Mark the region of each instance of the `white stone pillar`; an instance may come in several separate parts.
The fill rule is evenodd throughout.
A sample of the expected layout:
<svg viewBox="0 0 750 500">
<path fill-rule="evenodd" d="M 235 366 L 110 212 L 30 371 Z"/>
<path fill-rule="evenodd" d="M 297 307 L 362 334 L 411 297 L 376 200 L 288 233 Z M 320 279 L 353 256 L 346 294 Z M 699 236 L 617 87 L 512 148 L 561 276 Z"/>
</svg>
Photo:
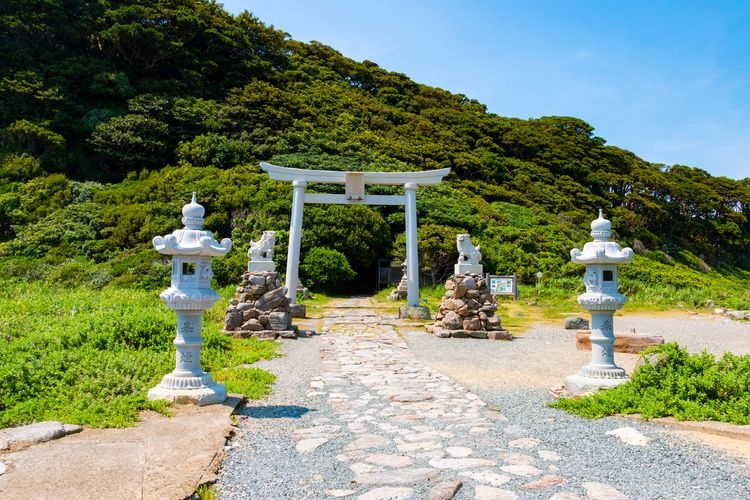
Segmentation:
<svg viewBox="0 0 750 500">
<path fill-rule="evenodd" d="M 289 238 L 286 277 L 287 296 L 292 304 L 296 304 L 296 297 L 297 293 L 299 264 L 301 241 L 301 235 L 303 220 L 304 197 L 307 182 L 303 180 L 294 180 L 292 184 L 293 186 L 293 198 Z"/>
<path fill-rule="evenodd" d="M 614 358 L 614 338 L 613 319 L 614 311 L 597 311 L 591 310 L 591 316 L 592 320 L 591 325 L 591 362 L 588 366 L 583 368 L 581 372 L 589 376 L 601 378 L 622 378 L 626 377 L 625 370 L 615 365 Z"/>
<path fill-rule="evenodd" d="M 203 310 L 191 311 L 177 310 L 177 335 L 173 342 L 176 348 L 176 367 L 172 374 L 173 377 L 202 377 L 204 373 L 200 365 L 200 353 L 203 342 L 201 334 Z"/>
<path fill-rule="evenodd" d="M 406 257 L 407 263 L 407 306 L 419 306 L 419 263 L 418 258 L 417 235 L 416 196 L 416 191 L 419 185 L 412 183 L 404 184 L 405 194 Z"/>
</svg>

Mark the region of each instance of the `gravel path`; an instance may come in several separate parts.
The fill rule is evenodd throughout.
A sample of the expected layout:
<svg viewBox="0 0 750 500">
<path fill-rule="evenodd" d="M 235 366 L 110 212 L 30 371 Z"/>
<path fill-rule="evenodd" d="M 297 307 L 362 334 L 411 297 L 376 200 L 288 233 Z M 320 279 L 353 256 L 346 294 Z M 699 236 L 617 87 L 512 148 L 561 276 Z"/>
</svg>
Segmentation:
<svg viewBox="0 0 750 500">
<path fill-rule="evenodd" d="M 265 401 L 251 402 L 241 411 L 239 428 L 219 473 L 218 487 L 221 498 L 281 499 L 286 498 L 449 498 L 464 499 L 516 498 L 571 499 L 660 498 L 717 499 L 750 497 L 750 473 L 744 464 L 701 445 L 686 441 L 661 426 L 616 418 L 587 421 L 547 407 L 549 381 L 556 385 L 588 361 L 588 353 L 576 351 L 572 334 L 556 328 L 540 328 L 510 343 L 463 339 L 438 339 L 372 309 L 366 300 L 348 300 L 326 314 L 318 335 L 283 342 L 284 357 L 258 364 L 279 376 L 273 394 Z M 750 337 L 750 327 L 737 333 Z M 626 327 L 624 318 L 618 318 L 620 328 Z"/>
</svg>

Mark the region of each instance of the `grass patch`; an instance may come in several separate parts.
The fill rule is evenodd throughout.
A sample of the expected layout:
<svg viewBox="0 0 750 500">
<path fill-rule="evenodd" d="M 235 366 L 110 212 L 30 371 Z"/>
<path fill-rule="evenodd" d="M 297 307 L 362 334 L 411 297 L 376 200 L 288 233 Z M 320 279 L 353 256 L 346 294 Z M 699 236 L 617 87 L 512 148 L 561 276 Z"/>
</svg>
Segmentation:
<svg viewBox="0 0 750 500">
<path fill-rule="evenodd" d="M 161 401 L 148 401 L 147 390 L 157 384 L 162 376 L 174 369 L 176 317 L 161 301 L 156 292 L 109 287 L 97 292 L 87 288 L 62 288 L 37 282 L 1 280 L 0 293 L 0 428 L 50 419 L 96 427 L 122 427 L 132 425 L 138 420 L 138 411 L 148 409 L 168 413 L 168 405 Z M 276 343 L 229 338 L 219 333 L 218 312 L 207 313 L 203 326 L 202 367 L 213 373 L 275 356 Z M 251 391 L 248 397 L 267 394 L 273 380 L 256 373 L 230 375 L 235 392 Z M 211 308 L 223 311 L 226 301 Z"/>
<path fill-rule="evenodd" d="M 637 369 L 628 383 L 581 398 L 563 398 L 549 405 L 555 408 L 562 409 L 586 418 L 598 418 L 609 415 L 638 413 L 647 418 L 672 416 L 679 420 L 716 421 L 745 425 L 750 424 L 750 355 L 739 356 L 727 353 L 718 361 L 709 353 L 690 354 L 674 342 L 650 348 L 643 353 L 646 363 Z"/>
<path fill-rule="evenodd" d="M 237 367 L 225 368 L 214 372 L 214 377 L 217 381 L 226 385 L 228 393 L 244 394 L 248 399 L 260 399 L 269 395 L 272 389 L 271 387 L 277 377 L 273 374 L 261 369 L 250 367 L 239 366 Z"/>
<path fill-rule="evenodd" d="M 199 500 L 215 500 L 218 498 L 218 494 L 216 486 L 211 484 L 202 484 L 195 490 L 195 494 Z"/>
</svg>

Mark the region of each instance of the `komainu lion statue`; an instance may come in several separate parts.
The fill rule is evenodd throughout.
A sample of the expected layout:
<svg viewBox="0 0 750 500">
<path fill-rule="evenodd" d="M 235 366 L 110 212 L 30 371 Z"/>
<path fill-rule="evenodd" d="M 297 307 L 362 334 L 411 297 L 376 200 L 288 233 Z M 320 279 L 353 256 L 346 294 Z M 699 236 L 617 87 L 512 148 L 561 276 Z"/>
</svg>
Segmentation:
<svg viewBox="0 0 750 500">
<path fill-rule="evenodd" d="M 459 252 L 458 264 L 479 264 L 482 258 L 482 254 L 480 252 L 480 246 L 474 247 L 470 240 L 470 236 L 467 234 L 457 234 L 457 248 Z"/>
<path fill-rule="evenodd" d="M 251 240 L 248 252 L 248 258 L 252 261 L 271 261 L 273 257 L 275 242 L 275 231 L 264 231 L 259 241 L 255 242 Z"/>
</svg>

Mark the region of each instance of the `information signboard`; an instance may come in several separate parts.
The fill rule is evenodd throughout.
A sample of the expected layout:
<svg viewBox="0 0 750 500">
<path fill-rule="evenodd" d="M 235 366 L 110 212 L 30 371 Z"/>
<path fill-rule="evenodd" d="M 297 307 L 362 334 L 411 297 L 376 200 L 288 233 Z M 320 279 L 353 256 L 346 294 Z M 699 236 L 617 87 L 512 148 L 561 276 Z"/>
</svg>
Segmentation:
<svg viewBox="0 0 750 500">
<path fill-rule="evenodd" d="M 516 301 L 518 298 L 518 292 L 516 274 L 511 275 L 488 275 L 488 282 L 490 290 L 493 295 L 512 296 Z"/>
</svg>

